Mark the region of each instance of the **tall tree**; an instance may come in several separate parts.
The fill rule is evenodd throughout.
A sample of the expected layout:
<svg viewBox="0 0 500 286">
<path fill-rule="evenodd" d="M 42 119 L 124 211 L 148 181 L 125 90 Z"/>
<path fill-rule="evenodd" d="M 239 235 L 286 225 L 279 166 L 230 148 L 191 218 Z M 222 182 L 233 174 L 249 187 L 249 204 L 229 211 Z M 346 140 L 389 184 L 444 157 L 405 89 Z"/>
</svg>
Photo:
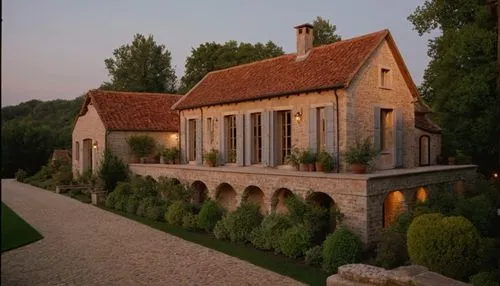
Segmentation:
<svg viewBox="0 0 500 286">
<path fill-rule="evenodd" d="M 179 90 L 180 93 L 186 93 L 208 73 L 212 71 L 269 58 L 279 56 L 284 54 L 283 49 L 270 41 L 265 44 L 259 43 L 254 44 L 246 43 L 239 43 L 235 41 L 229 41 L 223 44 L 212 42 L 207 42 L 196 48 L 192 48 L 191 54 L 186 60 L 185 69 L 185 74 L 182 78 Z"/>
<path fill-rule="evenodd" d="M 322 45 L 333 43 L 341 40 L 340 36 L 336 34 L 336 25 L 331 24 L 328 20 L 323 19 L 323 18 L 318 16 L 313 22 L 313 37 L 314 35 L 313 46 L 316 47 Z"/>
<path fill-rule="evenodd" d="M 423 5 L 418 7 L 408 18 L 413 24 L 416 31 L 421 35 L 437 30 L 441 34 L 430 40 L 428 54 L 431 59 L 424 75 L 424 81 L 420 89 L 425 100 L 429 102 L 435 111 L 437 119 L 443 128 L 443 154 L 448 155 L 453 155 L 457 149 L 472 157 L 474 162 L 480 165 L 484 172 L 498 167 L 498 155 L 499 149 L 498 140 L 500 116 L 500 99 L 495 90 L 495 80 L 497 75 L 495 70 L 496 46 L 495 22 L 490 9 L 484 0 L 426 0 Z"/>
<path fill-rule="evenodd" d="M 140 34 L 136 34 L 131 44 L 123 45 L 113 51 L 113 57 L 105 59 L 105 65 L 111 78 L 111 82 L 105 82 L 101 85 L 101 89 L 126 91 L 147 92 L 175 92 L 176 75 L 174 70 L 171 65 L 171 53 L 162 45 L 156 43 L 151 34 L 147 37 Z"/>
</svg>

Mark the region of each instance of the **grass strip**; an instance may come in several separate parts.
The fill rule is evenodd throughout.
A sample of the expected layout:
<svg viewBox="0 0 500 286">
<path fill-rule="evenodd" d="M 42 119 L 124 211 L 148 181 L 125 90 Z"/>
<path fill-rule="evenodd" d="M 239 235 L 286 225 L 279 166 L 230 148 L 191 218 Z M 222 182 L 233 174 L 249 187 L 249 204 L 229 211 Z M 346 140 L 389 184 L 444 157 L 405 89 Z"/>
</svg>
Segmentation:
<svg viewBox="0 0 500 286">
<path fill-rule="evenodd" d="M 1 244 L 2 252 L 20 247 L 36 241 L 43 238 L 41 234 L 19 216 L 6 205 L 2 201 L 1 208 Z"/>
</svg>

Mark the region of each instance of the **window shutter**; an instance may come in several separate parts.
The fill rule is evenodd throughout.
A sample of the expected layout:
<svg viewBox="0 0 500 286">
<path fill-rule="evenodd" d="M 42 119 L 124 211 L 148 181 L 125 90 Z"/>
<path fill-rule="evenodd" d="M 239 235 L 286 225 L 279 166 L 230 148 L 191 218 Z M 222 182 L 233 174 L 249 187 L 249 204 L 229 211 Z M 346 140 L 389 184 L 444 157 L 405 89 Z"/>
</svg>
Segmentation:
<svg viewBox="0 0 500 286">
<path fill-rule="evenodd" d="M 269 166 L 273 167 L 277 165 L 277 161 L 278 137 L 277 132 L 278 132 L 277 123 L 277 112 L 273 111 L 269 111 L 269 131 L 270 137 L 269 135 L 270 140 L 269 157 Z"/>
<path fill-rule="evenodd" d="M 203 158 L 202 149 L 203 144 L 202 139 L 202 123 L 201 119 L 197 119 L 196 122 L 196 147 L 195 145 L 196 151 L 196 164 L 198 165 L 202 165 L 202 156 Z"/>
<path fill-rule="evenodd" d="M 249 113 L 245 115 L 245 126 L 244 131 L 245 129 L 244 136 L 245 140 L 244 144 L 244 148 L 245 152 L 244 153 L 245 165 L 249 166 L 250 165 L 252 164 L 252 154 L 253 150 L 252 141 L 252 133 L 251 114 Z"/>
<path fill-rule="evenodd" d="M 380 119 L 381 115 L 381 111 L 380 107 L 375 106 L 374 109 L 374 146 L 375 150 L 380 151 L 381 145 L 381 141 L 380 143 L 381 138 L 380 137 L 381 123 Z"/>
<path fill-rule="evenodd" d="M 244 121 L 243 114 L 237 114 L 236 117 L 236 162 L 238 166 L 243 166 L 244 164 Z"/>
<path fill-rule="evenodd" d="M 332 106 L 327 106 L 325 107 L 326 129 L 326 143 L 325 141 L 326 148 L 326 152 L 333 154 L 335 151 L 335 130 L 334 111 L 334 107 Z"/>
<path fill-rule="evenodd" d="M 187 138 L 186 134 L 187 130 L 186 125 L 186 121 L 185 117 L 181 116 L 180 119 L 180 152 L 180 160 L 183 164 L 187 163 L 187 149 L 186 138 Z"/>
<path fill-rule="evenodd" d="M 262 112 L 261 114 L 262 126 L 262 163 L 266 166 L 270 165 L 269 164 L 269 160 L 270 138 L 269 113 L 267 112 Z"/>
<path fill-rule="evenodd" d="M 396 141 L 395 148 L 395 167 L 398 168 L 402 168 L 403 166 L 403 121 L 402 114 L 401 110 L 397 109 L 395 111 L 395 143 Z"/>
<path fill-rule="evenodd" d="M 313 153 L 317 153 L 318 152 L 317 147 L 318 143 L 317 142 L 318 137 L 317 122 L 317 109 L 315 108 L 310 108 L 309 113 L 309 148 Z"/>
<path fill-rule="evenodd" d="M 227 161 L 225 159 L 225 155 L 226 135 L 225 120 L 224 116 L 221 116 L 219 120 L 219 162 L 217 163 L 222 164 L 223 164 Z"/>
</svg>

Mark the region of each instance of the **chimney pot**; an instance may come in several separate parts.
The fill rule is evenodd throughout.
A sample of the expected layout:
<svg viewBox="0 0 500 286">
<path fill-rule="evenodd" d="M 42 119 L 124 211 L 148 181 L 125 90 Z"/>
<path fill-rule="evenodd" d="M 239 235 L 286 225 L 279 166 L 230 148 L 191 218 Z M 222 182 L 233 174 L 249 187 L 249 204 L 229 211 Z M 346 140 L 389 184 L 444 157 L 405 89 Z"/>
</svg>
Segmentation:
<svg viewBox="0 0 500 286">
<path fill-rule="evenodd" d="M 307 23 L 294 27 L 296 30 L 296 39 L 297 53 L 297 57 L 302 57 L 306 55 L 313 46 L 313 27 L 310 23 Z"/>
</svg>

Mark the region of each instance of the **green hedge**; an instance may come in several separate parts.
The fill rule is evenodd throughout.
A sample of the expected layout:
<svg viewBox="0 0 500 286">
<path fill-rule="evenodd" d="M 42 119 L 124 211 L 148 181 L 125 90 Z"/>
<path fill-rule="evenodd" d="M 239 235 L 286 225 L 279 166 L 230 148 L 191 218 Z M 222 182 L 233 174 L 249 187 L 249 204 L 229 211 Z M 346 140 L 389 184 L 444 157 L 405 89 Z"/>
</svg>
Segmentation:
<svg viewBox="0 0 500 286">
<path fill-rule="evenodd" d="M 310 241 L 311 240 L 309 232 L 305 225 L 300 224 L 292 227 L 286 230 L 282 235 L 279 240 L 279 246 L 282 253 L 287 256 L 291 258 L 295 258 L 303 256 L 310 247 L 311 246 Z"/>
<path fill-rule="evenodd" d="M 286 230 L 292 226 L 290 221 L 287 216 L 275 214 L 270 214 L 264 218 L 260 226 L 255 229 L 254 230 L 251 235 L 251 243 L 257 248 L 266 250 L 270 250 L 274 249 L 276 252 L 280 252 L 279 239 Z"/>
<path fill-rule="evenodd" d="M 170 224 L 178 226 L 182 226 L 183 224 L 183 219 L 187 214 L 191 213 L 191 208 L 189 204 L 183 201 L 176 201 L 171 205 L 170 205 L 166 213 L 165 214 L 165 220 Z"/>
<path fill-rule="evenodd" d="M 257 204 L 247 203 L 243 203 L 233 212 L 224 217 L 226 228 L 228 232 L 229 239 L 234 242 L 249 242 L 251 238 L 250 235 L 254 229 L 258 227 L 263 220 L 263 216 L 260 212 L 260 208 Z"/>
<path fill-rule="evenodd" d="M 218 221 L 222 219 L 225 211 L 218 203 L 212 200 L 206 200 L 203 204 L 199 213 L 197 217 L 198 222 L 198 226 L 208 232 L 212 232 L 214 228 Z"/>
<path fill-rule="evenodd" d="M 359 238 L 345 227 L 342 227 L 331 234 L 327 237 L 323 245 L 323 269 L 329 273 L 336 273 L 339 266 L 347 264 L 356 263 L 360 261 L 362 253 L 362 244 Z"/>
</svg>

